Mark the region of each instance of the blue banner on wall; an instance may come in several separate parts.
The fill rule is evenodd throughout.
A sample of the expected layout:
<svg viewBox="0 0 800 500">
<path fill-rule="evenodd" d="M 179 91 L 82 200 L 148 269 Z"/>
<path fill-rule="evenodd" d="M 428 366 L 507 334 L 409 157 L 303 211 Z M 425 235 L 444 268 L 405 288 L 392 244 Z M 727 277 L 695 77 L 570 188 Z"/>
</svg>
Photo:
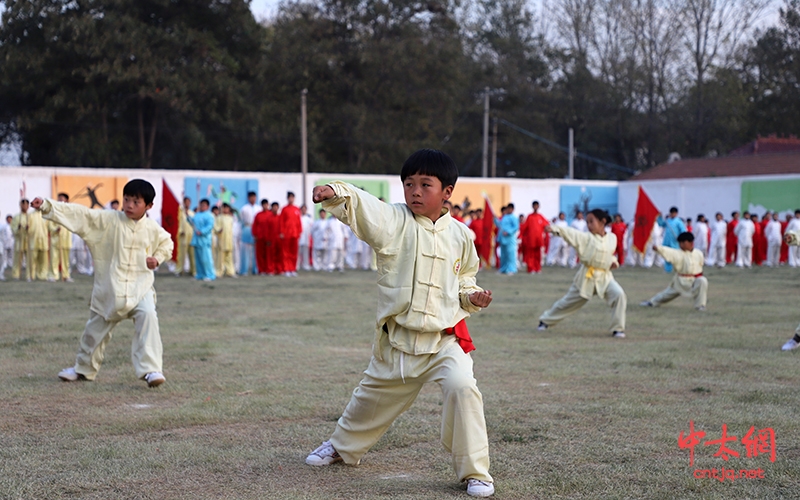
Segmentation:
<svg viewBox="0 0 800 500">
<path fill-rule="evenodd" d="M 255 179 L 237 179 L 202 177 L 186 177 L 184 180 L 184 196 L 189 197 L 192 201 L 192 206 L 196 207 L 200 199 L 208 199 L 211 206 L 220 206 L 226 202 L 238 211 L 247 203 L 247 193 L 251 191 L 258 193 L 259 182 Z"/>
<path fill-rule="evenodd" d="M 561 185 L 560 190 L 560 210 L 566 214 L 567 221 L 575 218 L 577 211 L 586 212 L 596 208 L 600 208 L 607 211 L 613 216 L 618 210 L 618 187 Z"/>
</svg>

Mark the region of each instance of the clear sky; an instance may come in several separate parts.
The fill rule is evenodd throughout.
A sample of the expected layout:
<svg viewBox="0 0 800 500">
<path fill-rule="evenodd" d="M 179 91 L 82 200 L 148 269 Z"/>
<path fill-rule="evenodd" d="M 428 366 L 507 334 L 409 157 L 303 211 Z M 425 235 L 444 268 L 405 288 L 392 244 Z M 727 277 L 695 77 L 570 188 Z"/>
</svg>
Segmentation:
<svg viewBox="0 0 800 500">
<path fill-rule="evenodd" d="M 251 10 L 254 16 L 257 20 L 268 17 L 275 12 L 277 7 L 280 2 L 279 0 L 252 0 L 251 5 Z"/>
</svg>

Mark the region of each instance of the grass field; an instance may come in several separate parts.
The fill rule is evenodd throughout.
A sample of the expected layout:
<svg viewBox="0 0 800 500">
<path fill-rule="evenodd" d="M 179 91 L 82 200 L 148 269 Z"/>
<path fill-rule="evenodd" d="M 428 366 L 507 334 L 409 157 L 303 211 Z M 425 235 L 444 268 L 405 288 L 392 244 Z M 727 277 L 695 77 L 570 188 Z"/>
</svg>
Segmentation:
<svg viewBox="0 0 800 500">
<path fill-rule="evenodd" d="M 303 464 L 306 454 L 328 438 L 370 358 L 376 290 L 374 273 L 351 272 L 343 274 L 301 274 L 299 278 L 244 278 L 203 283 L 160 275 L 156 284 L 167 383 L 155 390 L 134 377 L 130 360 L 131 322 L 119 324 L 96 382 L 62 383 L 55 374 L 72 363 L 87 314 L 92 279 L 80 276 L 74 284 L 7 282 L 0 285 L 0 499 L 277 499 L 467 498 L 464 485 L 457 483 L 447 455 L 439 443 L 440 390 L 431 385 L 366 456 L 361 465 L 314 468 Z M 537 316 L 567 290 L 574 271 L 548 268 L 539 276 L 480 274 L 478 283 L 494 292 L 493 305 L 468 320 L 475 343 L 475 373 L 484 397 L 497 499 L 664 498 L 800 498 L 800 351 L 780 352 L 799 321 L 800 273 L 792 269 L 753 269 L 706 269 L 710 282 L 708 312 L 696 312 L 685 297 L 659 309 L 642 309 L 637 304 L 665 287 L 670 278 L 660 270 L 625 269 L 614 272 L 629 297 L 627 339 L 612 339 L 607 331 L 611 312 L 596 298 L 581 311 L 546 332 L 536 332 Z M 741 438 L 751 427 L 776 431 L 776 461 L 764 454 L 747 458 Z M 763 469 L 763 479 L 720 480 L 694 478 L 694 469 Z M 707 435 L 695 449 L 695 467 L 689 467 L 689 450 L 678 448 L 679 432 L 688 432 L 690 421 Z M 727 461 L 713 455 L 720 449 L 702 442 L 720 439 L 723 425 L 736 440 L 727 444 L 741 456 Z"/>
</svg>

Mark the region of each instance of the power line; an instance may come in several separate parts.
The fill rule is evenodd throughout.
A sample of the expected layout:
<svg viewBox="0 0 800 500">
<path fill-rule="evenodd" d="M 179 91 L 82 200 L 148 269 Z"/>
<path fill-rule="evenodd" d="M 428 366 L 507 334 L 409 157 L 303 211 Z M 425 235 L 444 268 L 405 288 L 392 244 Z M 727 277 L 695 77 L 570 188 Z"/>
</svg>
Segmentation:
<svg viewBox="0 0 800 500">
<path fill-rule="evenodd" d="M 498 122 L 503 124 L 522 134 L 567 153 L 569 153 L 569 148 L 547 139 L 503 119 L 498 119 Z M 634 174 L 635 170 L 602 160 L 580 152 L 576 152 L 575 156 L 612 169 L 630 174 Z"/>
</svg>

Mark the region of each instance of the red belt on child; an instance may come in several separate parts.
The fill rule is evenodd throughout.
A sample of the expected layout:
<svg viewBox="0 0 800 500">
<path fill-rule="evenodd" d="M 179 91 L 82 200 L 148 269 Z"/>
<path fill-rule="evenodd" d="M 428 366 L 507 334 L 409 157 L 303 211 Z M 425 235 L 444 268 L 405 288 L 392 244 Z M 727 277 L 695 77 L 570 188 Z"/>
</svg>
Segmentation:
<svg viewBox="0 0 800 500">
<path fill-rule="evenodd" d="M 466 354 L 476 349 L 470 336 L 468 330 L 465 320 L 463 319 L 454 326 L 443 330 L 445 334 L 455 335 L 460 346 Z"/>
<path fill-rule="evenodd" d="M 698 273 L 700 274 L 679 274 L 680 277 L 689 277 L 698 278 L 703 276 L 703 273 Z"/>
</svg>

